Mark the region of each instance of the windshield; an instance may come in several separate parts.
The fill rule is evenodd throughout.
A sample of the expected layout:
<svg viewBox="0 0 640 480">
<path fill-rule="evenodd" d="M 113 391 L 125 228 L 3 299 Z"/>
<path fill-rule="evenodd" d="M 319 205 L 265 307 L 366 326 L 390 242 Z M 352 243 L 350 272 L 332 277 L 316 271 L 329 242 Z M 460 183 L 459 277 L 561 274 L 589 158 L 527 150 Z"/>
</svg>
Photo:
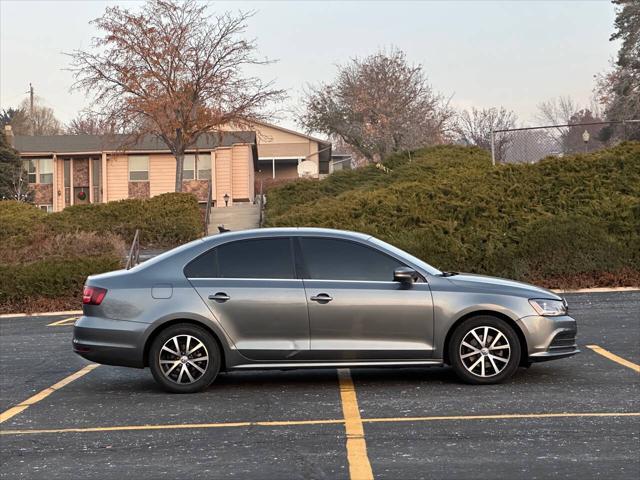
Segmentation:
<svg viewBox="0 0 640 480">
<path fill-rule="evenodd" d="M 442 272 L 420 259 L 390 244 L 374 237 L 369 238 L 370 242 L 382 247 L 387 250 L 399 256 L 404 258 L 418 266 L 422 268 L 428 273 L 432 275 L 441 275 Z"/>
</svg>

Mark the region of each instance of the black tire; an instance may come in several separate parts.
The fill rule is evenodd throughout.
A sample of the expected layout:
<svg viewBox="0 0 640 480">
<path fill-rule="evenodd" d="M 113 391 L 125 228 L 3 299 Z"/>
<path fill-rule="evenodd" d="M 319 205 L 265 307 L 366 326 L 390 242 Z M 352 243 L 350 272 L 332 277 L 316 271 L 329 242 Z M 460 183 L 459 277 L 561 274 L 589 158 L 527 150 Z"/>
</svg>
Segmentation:
<svg viewBox="0 0 640 480">
<path fill-rule="evenodd" d="M 519 339 L 512 327 L 505 321 L 496 317 L 484 315 L 470 318 L 458 326 L 450 338 L 448 349 L 449 361 L 457 376 L 463 381 L 470 384 L 495 384 L 504 382 L 514 375 L 519 365 L 521 354 L 521 347 Z M 475 332 L 484 341 L 484 328 L 487 328 L 486 342 L 480 343 L 472 333 Z M 491 351 L 486 347 L 490 347 L 496 337 L 498 340 Z M 508 360 L 506 354 L 505 345 L 508 345 Z M 504 337 L 499 336 L 496 332 L 500 332 Z M 465 339 L 465 345 L 461 344 Z M 465 346 L 470 344 L 472 348 Z M 484 371 L 485 376 L 481 376 Z"/>
<path fill-rule="evenodd" d="M 155 380 L 166 390 L 173 393 L 195 393 L 205 389 L 216 379 L 221 367 L 221 355 L 217 342 L 209 332 L 203 328 L 192 324 L 174 324 L 161 331 L 153 341 L 149 350 L 148 364 Z M 176 337 L 180 349 L 178 357 L 162 349 L 166 342 L 171 342 L 172 347 L 174 337 Z M 189 347 L 193 348 L 193 339 L 198 341 L 204 346 L 199 348 L 190 356 L 186 356 L 186 341 L 190 342 Z M 166 359 L 165 368 L 170 369 L 174 364 L 169 362 L 175 359 L 175 371 L 169 372 L 167 377 L 160 363 L 161 359 L 161 352 Z M 186 357 L 185 363 L 180 360 L 181 357 Z M 183 370 L 183 364 L 187 372 L 177 372 Z M 207 361 L 199 360 L 207 356 Z M 188 380 L 190 374 L 194 381 Z M 205 371 L 200 372 L 198 368 Z M 176 351 L 175 346 L 172 351 Z"/>
</svg>

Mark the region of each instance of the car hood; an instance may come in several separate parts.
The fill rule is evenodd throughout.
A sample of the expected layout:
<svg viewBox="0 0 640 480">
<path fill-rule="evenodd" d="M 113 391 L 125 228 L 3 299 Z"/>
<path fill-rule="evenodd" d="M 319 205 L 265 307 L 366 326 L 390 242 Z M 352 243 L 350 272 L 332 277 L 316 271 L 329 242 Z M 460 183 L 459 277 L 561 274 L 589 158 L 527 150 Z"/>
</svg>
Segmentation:
<svg viewBox="0 0 640 480">
<path fill-rule="evenodd" d="M 516 294 L 533 298 L 548 298 L 561 300 L 562 298 L 552 291 L 526 283 L 495 277 L 481 275 L 461 273 L 446 278 L 451 282 L 458 287 L 467 288 L 474 291 L 482 291 L 509 294 Z"/>
</svg>

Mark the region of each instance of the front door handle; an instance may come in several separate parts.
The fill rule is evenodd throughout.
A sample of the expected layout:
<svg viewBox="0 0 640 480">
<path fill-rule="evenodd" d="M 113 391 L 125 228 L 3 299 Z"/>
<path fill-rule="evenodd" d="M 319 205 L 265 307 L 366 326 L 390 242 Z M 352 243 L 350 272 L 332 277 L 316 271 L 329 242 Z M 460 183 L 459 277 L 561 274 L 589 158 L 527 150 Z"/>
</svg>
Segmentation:
<svg viewBox="0 0 640 480">
<path fill-rule="evenodd" d="M 231 298 L 230 296 L 223 292 L 217 292 L 216 294 L 208 296 L 208 299 L 213 300 L 220 303 L 225 302 Z"/>
<path fill-rule="evenodd" d="M 319 293 L 318 295 L 310 297 L 310 300 L 315 301 L 321 303 L 327 303 L 333 300 L 333 296 L 332 298 L 329 294 L 323 293 Z"/>
</svg>

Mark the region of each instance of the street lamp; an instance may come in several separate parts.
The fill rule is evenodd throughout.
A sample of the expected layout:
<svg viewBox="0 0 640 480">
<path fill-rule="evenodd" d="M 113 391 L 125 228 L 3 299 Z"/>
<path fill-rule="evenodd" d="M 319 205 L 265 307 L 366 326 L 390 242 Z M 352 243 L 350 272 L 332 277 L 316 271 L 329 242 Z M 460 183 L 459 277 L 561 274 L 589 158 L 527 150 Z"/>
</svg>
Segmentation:
<svg viewBox="0 0 640 480">
<path fill-rule="evenodd" d="M 225 195 L 223 197 L 225 203 L 225 207 L 229 206 L 228 205 L 228 203 L 230 198 L 228 194 L 229 193 L 225 193 Z"/>
<path fill-rule="evenodd" d="M 590 135 L 586 128 L 582 135 L 582 138 L 584 142 L 585 146 L 585 153 L 589 152 L 588 151 L 588 143 L 590 139 Z"/>
</svg>

